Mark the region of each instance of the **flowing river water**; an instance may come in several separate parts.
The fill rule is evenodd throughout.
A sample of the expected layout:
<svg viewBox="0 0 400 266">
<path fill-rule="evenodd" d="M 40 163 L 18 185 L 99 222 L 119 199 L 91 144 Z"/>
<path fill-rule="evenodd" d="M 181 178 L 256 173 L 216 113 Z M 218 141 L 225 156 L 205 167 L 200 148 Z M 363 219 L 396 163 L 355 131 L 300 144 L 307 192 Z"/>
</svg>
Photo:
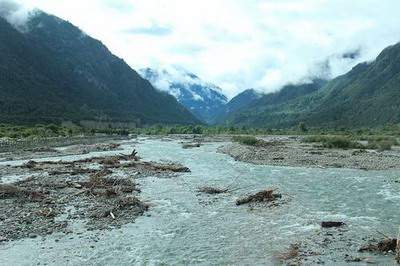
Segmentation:
<svg viewBox="0 0 400 266">
<path fill-rule="evenodd" d="M 400 220 L 400 184 L 392 181 L 400 176 L 399 171 L 365 171 L 342 169 L 323 169 L 259 166 L 235 161 L 227 155 L 216 153 L 221 143 L 209 143 L 195 149 L 183 149 L 178 142 L 146 139 L 137 144 L 136 148 L 143 160 L 160 161 L 165 160 L 179 162 L 190 168 L 191 172 L 171 178 L 146 177 L 138 180 L 142 191 L 140 197 L 151 204 L 150 211 L 132 223 L 117 229 L 106 231 L 87 231 L 79 224 L 73 224 L 75 233 L 71 235 L 55 234 L 44 238 L 26 239 L 0 245 L 0 265 L 274 265 L 279 263 L 274 258 L 277 253 L 287 250 L 290 244 L 302 243 L 312 254 L 304 263 L 309 264 L 323 262 L 327 265 L 361 265 L 356 263 L 345 263 L 345 256 L 354 257 L 367 256 L 380 265 L 393 265 L 393 257 L 357 253 L 358 248 L 365 243 L 368 237 L 383 238 L 378 232 L 396 236 Z M 234 205 L 238 197 L 269 187 L 277 188 L 283 194 L 284 204 L 270 208 L 241 206 Z M 214 196 L 197 193 L 198 186 L 231 187 L 232 192 Z M 347 225 L 342 229 L 321 229 L 320 222 L 325 220 L 344 221 Z"/>
</svg>

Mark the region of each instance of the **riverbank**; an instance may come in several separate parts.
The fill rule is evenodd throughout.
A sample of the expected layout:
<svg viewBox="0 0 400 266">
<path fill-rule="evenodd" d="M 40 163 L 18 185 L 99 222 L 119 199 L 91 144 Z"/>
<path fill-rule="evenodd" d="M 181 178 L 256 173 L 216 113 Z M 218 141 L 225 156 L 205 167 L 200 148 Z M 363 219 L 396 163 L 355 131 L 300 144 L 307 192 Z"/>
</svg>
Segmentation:
<svg viewBox="0 0 400 266">
<path fill-rule="evenodd" d="M 328 168 L 340 168 L 369 170 L 396 170 L 400 169 L 400 147 L 395 147 L 391 150 L 385 151 L 370 150 L 350 149 L 330 149 L 314 143 L 306 143 L 302 142 L 303 137 L 295 136 L 270 136 L 259 138 L 265 141 L 265 145 L 257 146 L 252 146 L 235 143 L 227 143 L 218 149 L 219 152 L 226 154 L 239 161 L 260 165 L 299 167 Z"/>
</svg>

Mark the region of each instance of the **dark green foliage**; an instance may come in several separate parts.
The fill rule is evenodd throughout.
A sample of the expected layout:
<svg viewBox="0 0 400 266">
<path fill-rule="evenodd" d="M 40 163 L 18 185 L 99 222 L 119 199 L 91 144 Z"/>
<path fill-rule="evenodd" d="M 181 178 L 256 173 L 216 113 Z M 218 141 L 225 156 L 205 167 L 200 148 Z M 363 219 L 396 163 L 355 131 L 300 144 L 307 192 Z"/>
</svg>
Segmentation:
<svg viewBox="0 0 400 266">
<path fill-rule="evenodd" d="M 28 30 L 23 33 L 17 30 L 0 17 L 0 122 L 17 123 L 54 123 L 59 124 L 63 121 L 80 121 L 84 120 L 132 122 L 141 125 L 160 123 L 175 124 L 199 123 L 194 117 L 170 95 L 155 90 L 147 81 L 143 79 L 121 59 L 116 57 L 100 42 L 86 35 L 73 25 L 56 17 L 40 12 L 27 23 Z"/>
</svg>

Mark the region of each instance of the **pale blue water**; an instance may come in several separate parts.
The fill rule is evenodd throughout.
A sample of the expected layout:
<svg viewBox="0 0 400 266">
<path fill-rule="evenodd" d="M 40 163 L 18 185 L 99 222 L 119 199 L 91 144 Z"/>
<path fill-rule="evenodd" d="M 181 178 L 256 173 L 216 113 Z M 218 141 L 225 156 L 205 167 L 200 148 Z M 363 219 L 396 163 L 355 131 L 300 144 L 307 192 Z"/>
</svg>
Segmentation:
<svg viewBox="0 0 400 266">
<path fill-rule="evenodd" d="M 344 253 L 357 257 L 370 257 L 381 265 L 393 265 L 393 258 L 356 253 L 357 249 L 366 242 L 361 239 L 365 236 L 381 237 L 377 231 L 395 236 L 400 222 L 400 184 L 391 182 L 395 178 L 400 176 L 400 172 L 383 172 L 336 169 L 317 169 L 259 166 L 234 161 L 228 156 L 216 153 L 219 144 L 207 144 L 198 149 L 182 149 L 180 144 L 174 141 L 146 140 L 135 146 L 143 160 L 168 160 L 182 163 L 190 168 L 193 172 L 170 178 L 147 177 L 139 180 L 142 190 L 141 197 L 153 205 L 147 216 L 140 217 L 133 223 L 111 231 L 87 232 L 76 224 L 76 231 L 82 231 L 81 235 L 54 235 L 44 239 L 27 239 L 0 246 L 0 265 L 195 265 L 275 265 L 274 254 L 287 248 L 291 243 L 302 242 L 311 249 L 324 254 L 317 257 L 328 265 L 353 265 L 344 262 Z M 242 195 L 260 190 L 269 187 L 278 188 L 287 203 L 273 208 L 257 208 L 252 210 L 247 206 L 236 207 L 235 200 Z M 335 238 L 328 249 L 321 244 L 326 232 L 318 226 L 321 220 L 344 220 L 348 225 L 342 233 L 332 230 Z M 215 196 L 204 195 L 196 192 L 197 188 L 206 185 L 215 185 L 221 187 L 242 188 L 231 193 Z"/>
</svg>

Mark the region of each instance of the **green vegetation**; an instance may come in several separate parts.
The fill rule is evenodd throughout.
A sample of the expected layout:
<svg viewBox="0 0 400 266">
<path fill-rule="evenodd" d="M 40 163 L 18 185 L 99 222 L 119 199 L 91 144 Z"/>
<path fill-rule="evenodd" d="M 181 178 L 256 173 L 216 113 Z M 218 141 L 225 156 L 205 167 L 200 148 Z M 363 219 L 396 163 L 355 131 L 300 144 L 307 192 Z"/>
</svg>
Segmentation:
<svg viewBox="0 0 400 266">
<path fill-rule="evenodd" d="M 368 149 L 376 149 L 380 151 L 389 150 L 391 150 L 393 145 L 394 146 L 398 144 L 398 142 L 396 141 L 383 140 L 381 141 L 377 141 L 369 142 L 367 146 Z"/>
<path fill-rule="evenodd" d="M 311 136 L 305 138 L 304 141 L 309 143 L 318 142 L 322 143 L 322 146 L 326 148 L 331 148 L 350 149 L 360 149 L 365 147 L 361 144 L 355 141 L 353 141 L 349 138 L 344 136 Z"/>
<path fill-rule="evenodd" d="M 232 127 L 193 125 L 182 125 L 168 126 L 158 125 L 149 127 L 135 128 L 112 128 L 110 124 L 109 127 L 102 129 L 90 129 L 77 125 L 69 124 L 65 126 L 54 124 L 50 124 L 44 125 L 40 124 L 32 126 L 20 125 L 0 124 L 0 138 L 22 139 L 33 138 L 60 137 L 77 136 L 75 135 L 91 136 L 96 134 L 117 135 L 160 135 L 164 136 L 178 134 L 192 134 L 208 136 L 219 135 L 234 135 L 233 141 L 246 145 L 257 146 L 261 146 L 265 144 L 262 140 L 258 140 L 255 136 L 270 135 L 305 135 L 303 141 L 309 143 L 321 143 L 323 147 L 329 148 L 350 149 L 361 149 L 390 150 L 394 146 L 400 145 L 400 128 L 398 125 L 394 126 L 389 126 L 378 129 L 369 129 L 347 130 L 346 129 L 334 130 L 319 129 L 311 128 L 304 132 L 300 126 L 293 130 L 270 129 L 239 127 Z"/>
<path fill-rule="evenodd" d="M 322 146 L 326 148 L 354 149 L 374 149 L 382 151 L 387 150 L 391 150 L 393 146 L 399 145 L 397 138 L 393 136 L 381 135 L 376 135 L 367 137 L 363 135 L 315 135 L 311 136 L 305 137 L 303 141 L 307 143 L 322 143 Z M 363 144 L 359 141 L 367 141 L 367 144 Z"/>
<path fill-rule="evenodd" d="M 299 126 L 299 130 L 302 132 L 307 132 L 308 130 L 308 129 L 305 123 L 304 122 L 300 122 L 298 128 Z"/>
<path fill-rule="evenodd" d="M 257 146 L 259 142 L 259 141 L 256 137 L 252 136 L 235 136 L 231 139 L 235 142 L 237 142 L 244 145 L 253 146 Z"/>
<path fill-rule="evenodd" d="M 88 136 L 96 134 L 119 135 L 128 135 L 129 131 L 125 129 L 86 129 L 82 127 L 69 127 L 61 126 L 53 124 L 43 125 L 39 124 L 34 126 L 20 126 L 14 125 L 0 124 L 0 138 L 20 139 L 39 138 L 60 137 L 64 137 L 82 135 L 86 135 Z"/>
</svg>

